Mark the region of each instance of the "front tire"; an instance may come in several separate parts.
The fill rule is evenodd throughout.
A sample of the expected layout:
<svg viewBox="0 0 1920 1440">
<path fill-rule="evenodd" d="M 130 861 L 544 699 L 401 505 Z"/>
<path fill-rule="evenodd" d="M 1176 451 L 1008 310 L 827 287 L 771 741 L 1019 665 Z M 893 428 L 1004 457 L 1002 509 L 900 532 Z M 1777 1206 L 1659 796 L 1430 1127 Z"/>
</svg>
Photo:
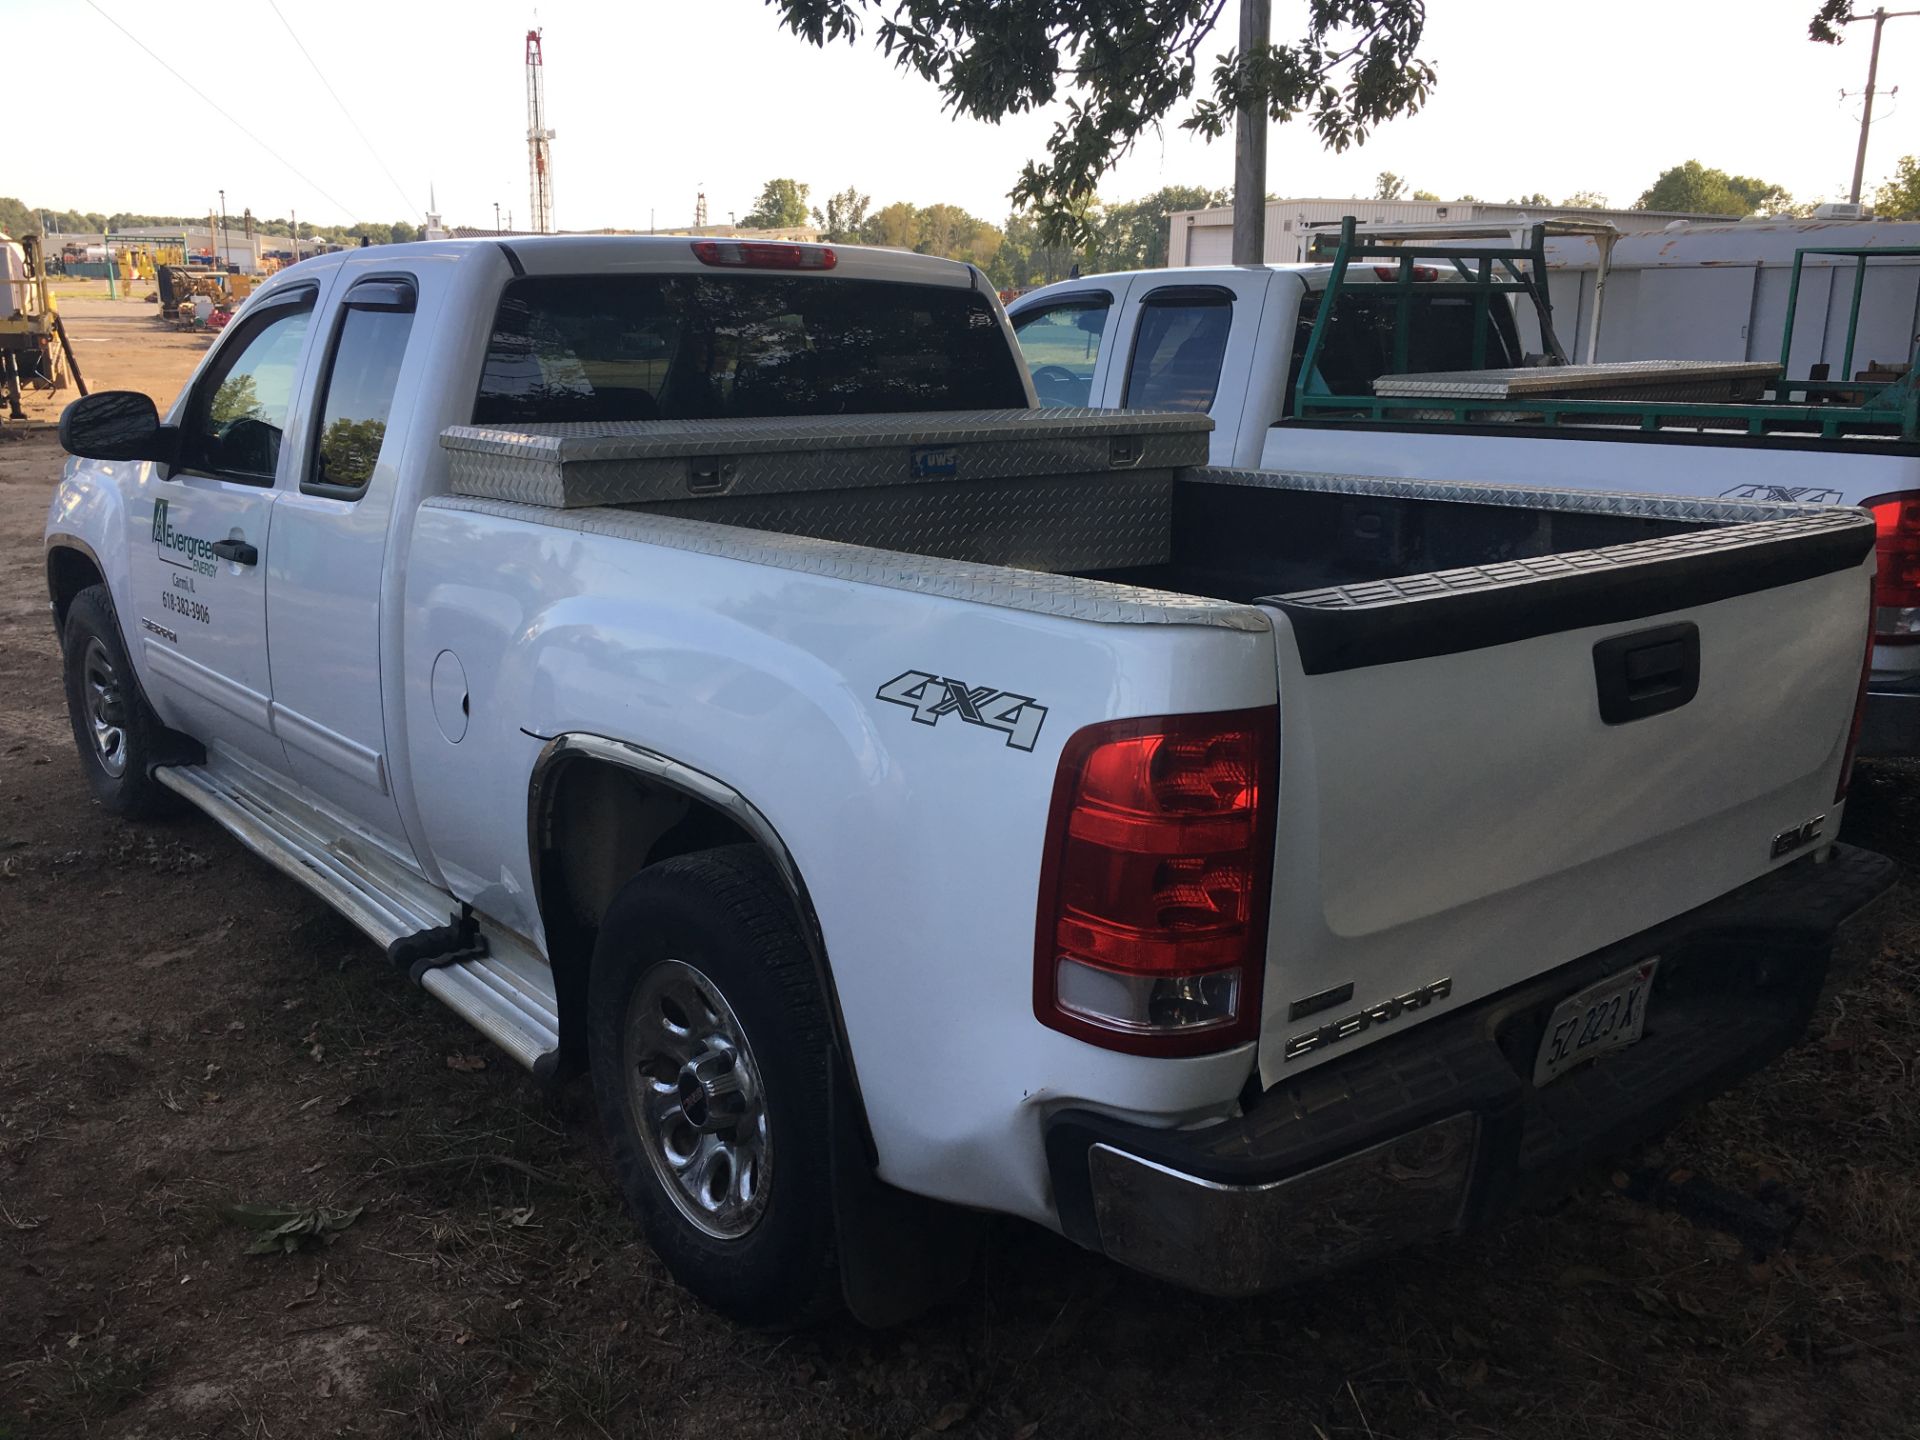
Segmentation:
<svg viewBox="0 0 1920 1440">
<path fill-rule="evenodd" d="M 64 681 L 71 725 L 87 785 L 104 809 L 125 819 L 157 818 L 176 808 L 174 795 L 154 779 L 150 771 L 158 757 L 164 729 L 142 695 L 126 651 L 106 586 L 94 585 L 81 590 L 70 603 L 63 632 Z"/>
<path fill-rule="evenodd" d="M 824 1318 L 839 1305 L 831 1181 L 829 1101 L 830 1029 L 820 988 L 790 901 L 762 851 L 743 845 L 672 858 L 642 870 L 617 895 L 602 922 L 589 979 L 589 1058 L 599 1113 L 625 1196 L 656 1253 L 683 1285 L 705 1303 L 743 1324 L 784 1328 Z"/>
</svg>

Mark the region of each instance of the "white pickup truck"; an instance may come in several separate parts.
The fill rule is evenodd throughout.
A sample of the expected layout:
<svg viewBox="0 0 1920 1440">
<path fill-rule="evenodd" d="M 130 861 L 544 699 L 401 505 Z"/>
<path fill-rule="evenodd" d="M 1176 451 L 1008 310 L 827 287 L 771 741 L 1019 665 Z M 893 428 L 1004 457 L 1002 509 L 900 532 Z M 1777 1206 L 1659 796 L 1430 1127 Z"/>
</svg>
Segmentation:
<svg viewBox="0 0 1920 1440">
<path fill-rule="evenodd" d="M 1920 756 L 1920 416 L 1907 378 L 1903 422 L 1840 428 L 1833 399 L 1853 399 L 1844 380 L 1790 385 L 1796 405 L 1621 404 L 1549 411 L 1548 402 L 1488 401 L 1467 384 L 1429 384 L 1429 403 L 1374 394 L 1381 377 L 1412 370 L 1435 382 L 1471 380 L 1470 372 L 1521 367 L 1542 336 L 1524 285 L 1493 296 L 1481 351 L 1474 353 L 1476 287 L 1441 263 L 1415 265 L 1403 318 L 1397 316 L 1399 265 L 1355 262 L 1341 274 L 1339 296 L 1311 374 L 1300 374 L 1335 263 L 1179 268 L 1088 276 L 1020 296 L 1010 312 L 1043 406 L 1179 408 L 1208 412 L 1216 422 L 1210 460 L 1217 466 L 1519 485 L 1643 491 L 1692 498 L 1753 498 L 1868 507 L 1878 526 L 1877 633 L 1861 755 Z M 1674 378 L 1656 365 L 1640 367 L 1650 383 Z M 1393 351 L 1397 317 L 1409 343 L 1404 354 Z"/>
<path fill-rule="evenodd" d="M 979 1215 L 1021 1215 L 1137 1268 L 1216 1293 L 1255 1292 L 1400 1243 L 1454 1233 L 1538 1195 L 1774 1055 L 1801 1034 L 1837 938 L 1890 884 L 1891 862 L 1836 843 L 1857 715 L 1874 526 L 1853 510 L 1208 470 L 1203 415 L 1037 410 L 1003 311 L 976 269 L 907 254 L 722 240 L 562 238 L 389 246 L 307 261 L 268 280 L 238 314 L 166 417 L 125 391 L 76 401 L 61 422 L 70 459 L 46 521 L 48 579 L 81 765 L 103 806 L 139 818 L 182 796 L 353 920 L 416 981 L 541 1077 L 588 1070 L 626 1194 L 661 1257 L 704 1300 L 750 1323 L 791 1323 L 842 1301 L 874 1323 L 903 1315 L 964 1273 Z"/>
</svg>

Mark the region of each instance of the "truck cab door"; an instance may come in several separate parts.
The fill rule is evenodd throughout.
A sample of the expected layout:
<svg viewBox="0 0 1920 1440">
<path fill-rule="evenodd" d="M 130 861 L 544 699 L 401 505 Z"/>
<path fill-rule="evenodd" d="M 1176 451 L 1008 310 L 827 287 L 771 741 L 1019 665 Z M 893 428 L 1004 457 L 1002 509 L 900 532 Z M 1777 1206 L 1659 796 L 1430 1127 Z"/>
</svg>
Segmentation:
<svg viewBox="0 0 1920 1440">
<path fill-rule="evenodd" d="M 204 366 L 179 415 L 180 449 L 173 465 L 149 469 L 127 511 L 132 528 L 129 570 L 143 684 L 163 720 L 215 749 L 232 750 L 277 773 L 286 765 L 270 716 L 264 567 L 282 452 L 282 440 L 304 365 L 318 287 L 304 286 L 278 292 L 247 308 Z"/>
<path fill-rule="evenodd" d="M 1113 408 L 1173 409 L 1207 412 L 1217 424 L 1210 444 L 1210 464 L 1230 466 L 1243 461 L 1237 452 L 1258 331 L 1272 273 L 1263 267 L 1200 272 L 1196 277 L 1151 284 L 1144 276 L 1136 280 L 1117 335 L 1113 335 L 1106 405 Z"/>
<path fill-rule="evenodd" d="M 272 636 L 272 718 L 294 780 L 353 827 L 368 832 L 406 859 L 413 855 L 393 791 L 383 707 L 382 622 L 391 525 L 398 489 L 402 443 L 416 385 L 404 365 L 416 315 L 417 283 L 413 274 L 384 267 L 349 283 L 328 322 L 309 421 L 295 437 L 300 453 L 290 459 L 299 483 L 281 496 L 266 560 L 267 617 Z"/>
</svg>

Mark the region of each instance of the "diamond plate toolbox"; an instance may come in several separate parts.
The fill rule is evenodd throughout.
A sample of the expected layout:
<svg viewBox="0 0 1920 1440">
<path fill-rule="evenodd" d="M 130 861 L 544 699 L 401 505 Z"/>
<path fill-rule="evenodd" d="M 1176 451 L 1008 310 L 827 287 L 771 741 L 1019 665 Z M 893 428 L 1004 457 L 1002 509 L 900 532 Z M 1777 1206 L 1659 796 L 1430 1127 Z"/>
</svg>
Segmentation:
<svg viewBox="0 0 1920 1440">
<path fill-rule="evenodd" d="M 1111 472 L 1159 472 L 1164 483 L 1174 468 L 1206 464 L 1212 420 L 1202 413 L 1041 409 L 885 415 L 784 417 L 704 421 L 589 422 L 502 427 L 456 426 L 441 432 L 455 495 L 566 508 L 764 496 L 1072 475 L 1084 480 Z"/>
</svg>

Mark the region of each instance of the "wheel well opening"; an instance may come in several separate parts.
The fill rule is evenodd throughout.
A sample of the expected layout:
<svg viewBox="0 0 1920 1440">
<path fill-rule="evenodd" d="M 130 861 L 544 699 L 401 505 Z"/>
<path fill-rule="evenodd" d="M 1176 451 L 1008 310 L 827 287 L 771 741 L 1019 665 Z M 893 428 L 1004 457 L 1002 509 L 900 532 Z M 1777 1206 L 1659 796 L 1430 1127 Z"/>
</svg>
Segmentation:
<svg viewBox="0 0 1920 1440">
<path fill-rule="evenodd" d="M 57 628 L 63 631 L 72 601 L 81 591 L 92 585 L 103 583 L 103 577 L 90 557 L 82 551 L 67 545 L 57 545 L 48 551 L 47 560 L 48 589 Z"/>
<path fill-rule="evenodd" d="M 758 840 L 733 818 L 701 800 L 626 767 L 591 758 L 564 759 L 544 787 L 543 812 L 534 816 L 533 835 L 541 912 L 560 1005 L 562 1047 L 570 1060 L 584 1061 L 586 981 L 600 921 L 622 884 L 644 867 L 675 856 Z"/>
</svg>

